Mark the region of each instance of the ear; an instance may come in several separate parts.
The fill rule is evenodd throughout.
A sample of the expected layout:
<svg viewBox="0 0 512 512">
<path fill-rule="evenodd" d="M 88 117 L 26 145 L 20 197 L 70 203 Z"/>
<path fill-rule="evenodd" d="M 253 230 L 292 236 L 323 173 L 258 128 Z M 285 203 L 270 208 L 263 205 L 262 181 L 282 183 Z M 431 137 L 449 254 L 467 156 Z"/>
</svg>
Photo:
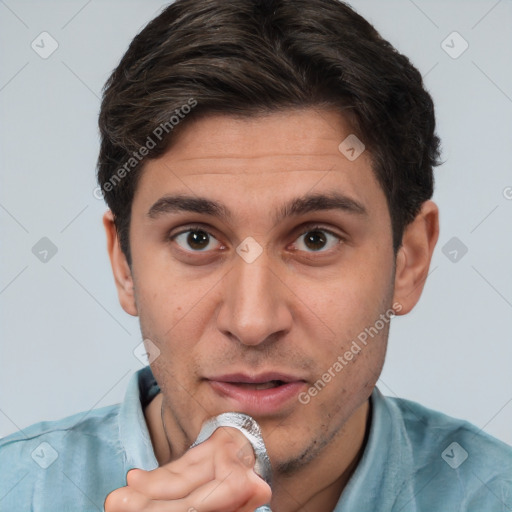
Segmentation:
<svg viewBox="0 0 512 512">
<path fill-rule="evenodd" d="M 405 228 L 402 241 L 402 245 L 399 249 L 396 258 L 395 285 L 393 303 L 401 304 L 401 308 L 395 308 L 397 315 L 402 315 L 411 311 L 420 298 L 427 277 L 432 256 L 439 234 L 439 213 L 438 208 L 434 202 L 429 200 L 423 203 L 421 210 L 412 222 Z"/>
<path fill-rule="evenodd" d="M 138 316 L 134 292 L 134 285 L 131 270 L 124 254 L 121 249 L 117 231 L 114 222 L 114 218 L 110 209 L 103 216 L 103 224 L 105 228 L 107 241 L 107 247 L 120 303 L 123 309 L 129 314 L 134 316 Z"/>
</svg>

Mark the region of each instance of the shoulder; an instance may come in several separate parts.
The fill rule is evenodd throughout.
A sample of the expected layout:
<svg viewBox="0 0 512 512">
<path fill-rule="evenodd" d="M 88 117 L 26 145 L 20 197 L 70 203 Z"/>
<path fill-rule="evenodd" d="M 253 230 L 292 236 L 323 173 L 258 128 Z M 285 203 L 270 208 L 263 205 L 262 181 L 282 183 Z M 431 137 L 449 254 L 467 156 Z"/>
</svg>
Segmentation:
<svg viewBox="0 0 512 512">
<path fill-rule="evenodd" d="M 469 453 L 467 458 L 471 457 L 481 462 L 490 457 L 495 461 L 502 460 L 504 464 L 512 464 L 512 447 L 494 437 L 467 421 L 453 417 L 436 410 L 431 409 L 411 400 L 396 398 L 386 397 L 386 401 L 398 411 L 411 442 L 419 454 L 430 451 L 433 445 L 439 443 L 457 443 Z M 448 459 L 447 454 L 440 454 Z"/>
<path fill-rule="evenodd" d="M 32 459 L 32 451 L 42 443 L 50 444 L 54 450 L 71 446 L 75 449 L 79 449 L 82 445 L 99 444 L 112 441 L 114 432 L 117 428 L 117 420 L 119 405 L 114 405 L 94 410 L 78 413 L 56 421 L 47 421 L 39 422 L 0 439 L 0 457 L 4 460 L 14 456 L 18 462 L 29 462 L 23 458 L 18 457 L 29 452 Z"/>
<path fill-rule="evenodd" d="M 442 497 L 459 495 L 460 503 L 466 504 L 464 510 L 508 510 L 512 503 L 512 447 L 493 437 L 469 422 L 455 418 L 410 400 L 385 397 L 388 408 L 393 416 L 397 418 L 403 432 L 403 442 L 407 444 L 413 472 L 419 485 L 427 485 L 427 492 L 421 493 L 429 500 L 428 486 Z M 421 494 L 417 488 L 419 501 Z"/>
<path fill-rule="evenodd" d="M 42 421 L 31 425 L 14 433 L 0 439 L 0 447 L 27 440 L 36 437 L 54 432 L 69 431 L 73 431 L 77 432 L 95 430 L 99 429 L 118 414 L 119 404 L 114 405 L 77 413 L 55 421 Z"/>
<path fill-rule="evenodd" d="M 9 510 L 9 504 L 16 504 L 16 510 L 32 509 L 35 504 L 31 501 L 42 494 L 37 489 L 58 489 L 58 503 L 84 503 L 84 497 L 90 489 L 106 489 L 115 483 L 109 482 L 108 474 L 119 474 L 119 471 L 113 471 L 114 467 L 122 467 L 123 450 L 119 444 L 118 425 L 119 404 L 73 415 L 57 421 L 48 421 L 37 423 L 4 438 L 0 439 L 0 495 L 3 505 Z M 95 504 L 101 508 L 103 504 Z"/>
</svg>

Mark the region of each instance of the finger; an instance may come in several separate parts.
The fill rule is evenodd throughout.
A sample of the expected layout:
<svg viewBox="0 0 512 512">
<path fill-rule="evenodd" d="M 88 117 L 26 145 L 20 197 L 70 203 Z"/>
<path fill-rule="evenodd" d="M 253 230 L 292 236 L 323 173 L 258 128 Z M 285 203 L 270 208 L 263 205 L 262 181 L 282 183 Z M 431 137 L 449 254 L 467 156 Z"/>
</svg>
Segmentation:
<svg viewBox="0 0 512 512">
<path fill-rule="evenodd" d="M 199 512 L 231 511 L 242 512 L 253 512 L 258 507 L 270 502 L 271 496 L 271 491 L 269 486 L 251 470 L 231 470 L 231 472 L 225 474 L 224 478 L 219 478 L 208 483 L 195 491 L 183 501 L 190 505 L 189 506 Z"/>
<path fill-rule="evenodd" d="M 210 481 L 186 498 L 169 501 L 165 500 L 152 500 L 134 490 L 129 487 L 125 487 L 115 490 L 107 496 L 104 507 L 106 512 L 217 512 L 221 510 L 225 512 L 252 512 L 258 507 L 270 501 L 271 494 L 270 487 L 252 471 L 247 470 L 243 472 L 237 471 L 230 473 L 223 479 Z"/>
<path fill-rule="evenodd" d="M 203 512 L 216 511 L 220 510 L 241 512 L 246 510 L 252 512 L 258 507 L 269 502 L 271 498 L 271 490 L 268 484 L 254 472 L 254 452 L 249 442 L 249 446 L 252 456 L 252 464 L 247 465 L 247 441 L 244 436 L 240 441 L 224 443 L 222 450 L 215 450 L 214 455 L 215 479 L 195 491 L 185 501 L 189 503 L 198 511 Z M 246 443 L 240 448 L 240 442 Z"/>
<path fill-rule="evenodd" d="M 215 479 L 218 467 L 223 467 L 235 464 L 242 465 L 245 469 L 254 467 L 255 457 L 252 447 L 243 434 L 234 429 L 218 429 L 210 439 L 188 451 L 179 459 L 150 471 L 135 469 L 129 471 L 127 475 L 127 485 L 154 500 L 172 500 L 184 498 L 194 490 Z M 224 474 L 226 474 L 231 470 L 227 469 Z"/>
<path fill-rule="evenodd" d="M 253 469 L 255 462 L 255 456 L 253 447 L 246 437 L 238 430 L 230 427 L 224 427 L 217 430 L 208 441 L 203 444 L 213 441 L 209 446 L 214 450 L 213 455 L 218 456 L 227 455 L 227 461 L 229 458 L 232 462 L 240 464 L 245 468 Z M 220 444 L 222 444 L 222 449 L 220 449 Z"/>
<path fill-rule="evenodd" d="M 127 477 L 127 485 L 131 488 L 155 500 L 174 500 L 183 498 L 187 496 L 195 489 L 214 479 L 213 463 L 205 458 L 203 461 L 187 465 L 186 471 L 170 464 L 155 469 L 151 471 L 146 471 L 139 469 L 133 469 L 128 472 Z"/>
<path fill-rule="evenodd" d="M 129 487 L 123 487 L 113 491 L 107 495 L 104 504 L 104 508 L 105 512 L 140 512 L 147 509 L 146 508 L 150 503 L 151 500 L 143 494 Z"/>
<path fill-rule="evenodd" d="M 248 475 L 249 482 L 253 490 L 252 494 L 247 502 L 241 512 L 253 512 L 257 508 L 270 503 L 272 496 L 272 492 L 271 488 L 262 478 L 252 471 Z"/>
<path fill-rule="evenodd" d="M 237 505 L 236 512 L 254 512 L 257 508 L 270 503 L 272 495 L 271 487 L 260 477 L 252 471 L 246 473 L 247 483 L 244 488 L 248 491 L 245 503 Z M 213 502 L 214 507 L 218 505 Z"/>
</svg>

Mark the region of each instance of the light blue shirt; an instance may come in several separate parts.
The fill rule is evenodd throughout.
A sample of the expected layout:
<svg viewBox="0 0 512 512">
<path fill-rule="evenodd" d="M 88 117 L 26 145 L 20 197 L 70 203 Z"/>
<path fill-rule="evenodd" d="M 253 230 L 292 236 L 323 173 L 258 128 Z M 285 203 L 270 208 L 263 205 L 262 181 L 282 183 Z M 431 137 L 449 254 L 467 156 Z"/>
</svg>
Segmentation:
<svg viewBox="0 0 512 512">
<path fill-rule="evenodd" d="M 371 424 L 367 444 L 360 463 L 342 494 L 334 512 L 454 512 L 458 511 L 491 512 L 512 512 L 512 448 L 488 435 L 469 423 L 452 418 L 407 400 L 384 397 L 376 387 L 371 396 Z M 102 511 L 105 498 L 113 490 L 126 484 L 126 471 L 135 467 L 150 470 L 158 466 L 142 410 L 160 390 L 149 367 L 145 367 L 132 377 L 123 403 L 71 416 L 60 421 L 39 423 L 0 440 L 0 512 L 47 511 L 55 512 L 86 511 Z"/>
</svg>

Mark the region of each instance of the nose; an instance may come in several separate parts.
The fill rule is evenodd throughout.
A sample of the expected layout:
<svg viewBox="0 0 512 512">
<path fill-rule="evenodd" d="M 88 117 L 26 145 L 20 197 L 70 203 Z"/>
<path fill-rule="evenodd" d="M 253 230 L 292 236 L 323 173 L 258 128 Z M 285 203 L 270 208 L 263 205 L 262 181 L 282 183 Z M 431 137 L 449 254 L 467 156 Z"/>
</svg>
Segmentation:
<svg viewBox="0 0 512 512">
<path fill-rule="evenodd" d="M 274 339 L 279 335 L 290 331 L 292 322 L 289 299 L 291 294 L 280 277 L 276 277 L 279 272 L 271 267 L 271 262 L 264 251 L 257 260 L 249 263 L 237 256 L 234 267 L 225 277 L 222 303 L 217 318 L 218 329 L 224 334 L 247 346 L 257 346 Z"/>
</svg>

